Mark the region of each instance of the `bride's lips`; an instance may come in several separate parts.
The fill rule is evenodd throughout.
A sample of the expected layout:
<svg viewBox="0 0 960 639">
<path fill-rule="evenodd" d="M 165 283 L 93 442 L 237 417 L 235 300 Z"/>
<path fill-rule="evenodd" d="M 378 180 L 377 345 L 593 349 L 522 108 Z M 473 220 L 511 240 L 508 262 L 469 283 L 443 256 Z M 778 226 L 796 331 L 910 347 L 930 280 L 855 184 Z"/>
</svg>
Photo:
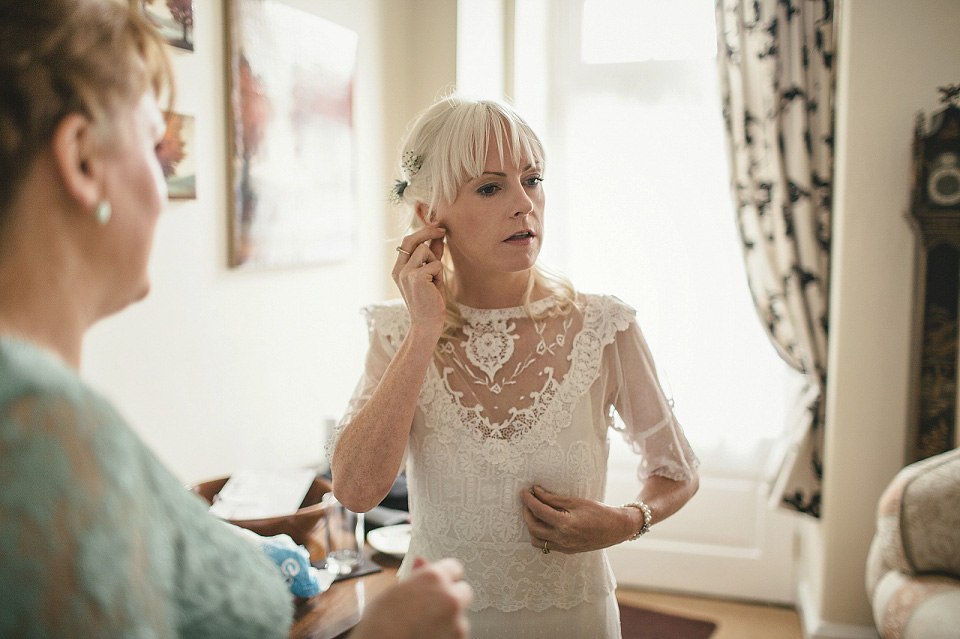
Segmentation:
<svg viewBox="0 0 960 639">
<path fill-rule="evenodd" d="M 507 243 L 525 245 L 533 242 L 537 235 L 532 230 L 522 230 L 512 235 L 503 241 Z"/>
</svg>

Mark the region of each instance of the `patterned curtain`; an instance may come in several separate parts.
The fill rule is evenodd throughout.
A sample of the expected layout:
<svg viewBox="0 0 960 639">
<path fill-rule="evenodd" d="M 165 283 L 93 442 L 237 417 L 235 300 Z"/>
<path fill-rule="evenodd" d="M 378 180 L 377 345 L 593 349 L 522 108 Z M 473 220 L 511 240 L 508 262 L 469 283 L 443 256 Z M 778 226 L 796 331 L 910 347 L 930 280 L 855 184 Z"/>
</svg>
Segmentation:
<svg viewBox="0 0 960 639">
<path fill-rule="evenodd" d="M 805 376 L 806 386 L 785 443 L 772 486 L 772 502 L 819 518 L 828 324 L 828 289 L 833 166 L 834 26 L 833 0 L 717 0 L 718 57 L 731 172 L 731 185 L 750 289 L 758 312 L 775 348 L 786 362 Z"/>
</svg>

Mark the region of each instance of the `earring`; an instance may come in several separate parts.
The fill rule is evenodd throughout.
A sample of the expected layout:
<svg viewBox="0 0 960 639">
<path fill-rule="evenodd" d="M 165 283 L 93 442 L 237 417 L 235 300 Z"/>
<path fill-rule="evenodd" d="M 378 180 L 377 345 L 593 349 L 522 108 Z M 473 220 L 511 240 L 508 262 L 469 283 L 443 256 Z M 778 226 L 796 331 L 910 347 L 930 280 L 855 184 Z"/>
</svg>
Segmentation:
<svg viewBox="0 0 960 639">
<path fill-rule="evenodd" d="M 110 219 L 112 214 L 112 206 L 108 200 L 102 200 L 97 206 L 95 212 L 95 216 L 97 223 L 101 226 L 105 226 Z"/>
</svg>

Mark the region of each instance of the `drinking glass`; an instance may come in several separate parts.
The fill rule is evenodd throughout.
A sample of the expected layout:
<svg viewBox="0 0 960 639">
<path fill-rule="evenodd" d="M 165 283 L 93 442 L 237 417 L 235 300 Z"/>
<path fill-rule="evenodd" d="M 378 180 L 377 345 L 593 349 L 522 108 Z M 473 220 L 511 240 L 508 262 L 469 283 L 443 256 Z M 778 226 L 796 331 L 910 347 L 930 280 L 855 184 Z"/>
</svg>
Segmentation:
<svg viewBox="0 0 960 639">
<path fill-rule="evenodd" d="M 357 568 L 363 561 L 364 535 L 364 513 L 356 513 L 348 509 L 333 497 L 325 510 L 327 551 L 326 558 L 326 569 L 336 574 L 348 574 Z"/>
</svg>

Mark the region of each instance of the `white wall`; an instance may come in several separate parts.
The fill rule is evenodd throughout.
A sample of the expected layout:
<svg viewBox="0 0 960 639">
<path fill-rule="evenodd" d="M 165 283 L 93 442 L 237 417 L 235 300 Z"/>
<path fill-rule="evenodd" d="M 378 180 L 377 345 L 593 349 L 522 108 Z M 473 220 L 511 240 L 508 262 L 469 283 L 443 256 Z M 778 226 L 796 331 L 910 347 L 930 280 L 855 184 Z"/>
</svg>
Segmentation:
<svg viewBox="0 0 960 639">
<path fill-rule="evenodd" d="M 456 0 L 282 0 L 359 32 L 359 53 L 355 99 L 359 209 L 356 246 L 351 258 L 341 263 L 290 268 L 235 270 L 227 267 L 229 216 L 223 1 L 196 0 L 195 53 L 171 49 L 178 82 L 176 110 L 196 116 L 197 201 L 171 201 L 159 224 L 151 264 L 152 292 L 146 300 L 93 328 L 85 345 L 83 374 L 118 406 L 134 428 L 184 483 L 224 475 L 244 466 L 267 468 L 313 464 L 321 460 L 324 419 L 339 418 L 362 370 L 368 337 L 359 307 L 398 294 L 388 274 L 395 258 L 396 213 L 387 201 L 399 139 L 412 115 L 424 108 L 455 78 Z"/>
<path fill-rule="evenodd" d="M 457 0 L 381 0 L 382 13 L 383 81 L 384 156 L 390 184 L 398 177 L 397 160 L 401 140 L 414 116 L 429 106 L 444 92 L 452 88 L 456 80 L 457 54 Z M 382 246 L 382 258 L 388 266 L 383 272 L 382 283 L 389 297 L 398 297 L 400 293 L 390 277 L 390 269 L 398 256 L 394 248 L 399 242 L 391 241 Z M 397 240 L 402 234 L 400 211 L 390 206 L 386 212 L 387 236 Z"/>
<path fill-rule="evenodd" d="M 304 0 L 288 2 L 360 32 L 360 44 L 355 101 L 359 168 L 358 236 L 352 258 L 338 264 L 255 270 L 233 270 L 226 267 L 229 223 L 224 50 L 221 1 L 197 0 L 194 53 L 171 49 L 178 81 L 176 110 L 196 116 L 197 201 L 171 201 L 159 223 L 151 266 L 153 289 L 147 300 L 95 327 L 87 341 L 82 372 L 118 405 L 134 427 L 184 482 L 227 474 L 241 466 L 269 467 L 315 463 L 321 458 L 322 419 L 340 415 L 362 369 L 367 333 L 358 307 L 382 297 L 384 214 L 387 180 L 383 157 L 383 98 L 380 1 L 355 0 L 347 4 L 330 0 Z"/>
<path fill-rule="evenodd" d="M 960 82 L 960 3 L 955 0 L 839 0 L 840 20 L 835 212 L 833 240 L 830 341 L 823 515 L 819 526 L 804 526 L 801 594 L 808 635 L 822 637 L 869 636 L 872 620 L 864 586 L 864 563 L 874 530 L 876 501 L 885 486 L 902 465 L 908 409 L 909 353 L 914 287 L 915 238 L 904 217 L 908 206 L 910 148 L 916 111 L 930 112 L 938 106 L 937 86 Z"/>
</svg>

